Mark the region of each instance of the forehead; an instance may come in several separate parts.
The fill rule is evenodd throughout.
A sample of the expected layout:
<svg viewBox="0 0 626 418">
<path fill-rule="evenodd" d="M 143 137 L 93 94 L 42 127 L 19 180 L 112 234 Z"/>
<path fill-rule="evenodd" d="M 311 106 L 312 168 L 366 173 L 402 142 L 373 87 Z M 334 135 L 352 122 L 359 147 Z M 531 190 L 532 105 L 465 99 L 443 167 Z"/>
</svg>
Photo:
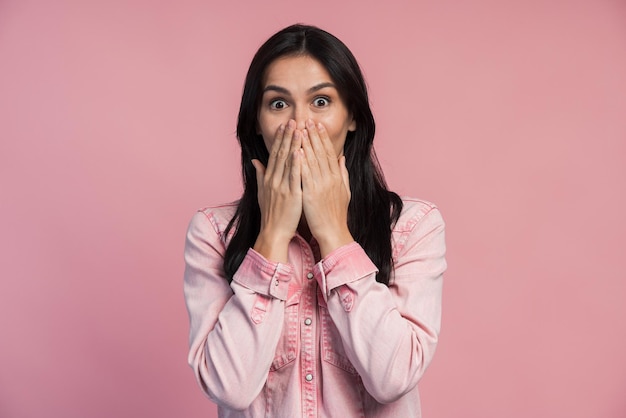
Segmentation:
<svg viewBox="0 0 626 418">
<path fill-rule="evenodd" d="M 263 86 L 272 85 L 277 85 L 289 88 L 289 86 L 294 87 L 302 86 L 307 88 L 320 83 L 333 81 L 328 72 L 322 64 L 314 58 L 308 55 L 299 55 L 295 56 L 288 56 L 279 58 L 274 61 L 267 67 L 263 80 Z"/>
</svg>

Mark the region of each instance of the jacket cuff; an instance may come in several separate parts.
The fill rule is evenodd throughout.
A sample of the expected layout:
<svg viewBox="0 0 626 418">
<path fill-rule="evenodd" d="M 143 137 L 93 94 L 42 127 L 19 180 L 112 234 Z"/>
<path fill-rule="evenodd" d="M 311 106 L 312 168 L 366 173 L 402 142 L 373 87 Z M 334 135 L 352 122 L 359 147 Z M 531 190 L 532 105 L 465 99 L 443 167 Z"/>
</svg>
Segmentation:
<svg viewBox="0 0 626 418">
<path fill-rule="evenodd" d="M 352 242 L 336 249 L 314 266 L 313 273 L 326 301 L 332 290 L 340 286 L 356 281 L 379 271 L 370 259 L 360 245 L 356 242 Z"/>
<path fill-rule="evenodd" d="M 268 260 L 255 250 L 250 248 L 247 253 L 239 268 L 233 277 L 233 281 L 257 293 L 283 300 L 287 300 L 289 288 L 289 281 L 291 280 L 293 268 L 290 264 L 277 263 Z"/>
</svg>

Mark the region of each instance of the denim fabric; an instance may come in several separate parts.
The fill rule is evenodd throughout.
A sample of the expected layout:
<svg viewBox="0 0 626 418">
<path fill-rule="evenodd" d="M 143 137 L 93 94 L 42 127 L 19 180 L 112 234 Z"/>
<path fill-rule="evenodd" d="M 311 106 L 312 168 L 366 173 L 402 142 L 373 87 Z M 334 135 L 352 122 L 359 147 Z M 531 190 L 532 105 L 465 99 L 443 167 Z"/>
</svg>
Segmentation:
<svg viewBox="0 0 626 418">
<path fill-rule="evenodd" d="M 219 417 L 420 417 L 420 402 L 417 384 L 434 355 L 440 329 L 442 284 L 446 263 L 445 258 L 444 223 L 438 210 L 432 203 L 405 197 L 403 211 L 393 230 L 392 241 L 395 267 L 388 287 L 375 281 L 377 269 L 358 243 L 354 242 L 339 248 L 320 261 L 315 241 L 308 242 L 298 235 L 291 240 L 287 264 L 271 262 L 250 248 L 229 286 L 223 268 L 223 257 L 230 238 L 223 231 L 236 210 L 233 204 L 200 209 L 193 217 L 188 228 L 185 252 L 184 292 L 190 319 L 190 350 L 188 360 L 204 393 L 218 405 Z"/>
</svg>

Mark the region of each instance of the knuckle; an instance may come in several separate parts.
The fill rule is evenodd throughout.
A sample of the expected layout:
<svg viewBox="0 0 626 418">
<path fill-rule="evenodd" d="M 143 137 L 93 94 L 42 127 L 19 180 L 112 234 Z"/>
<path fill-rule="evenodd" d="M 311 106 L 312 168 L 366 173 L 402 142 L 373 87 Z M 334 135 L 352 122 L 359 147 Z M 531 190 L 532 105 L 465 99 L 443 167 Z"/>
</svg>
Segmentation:
<svg viewBox="0 0 626 418">
<path fill-rule="evenodd" d="M 277 183 L 274 178 L 270 178 L 266 180 L 265 184 L 266 188 L 271 189 L 276 189 L 277 185 L 276 183 Z"/>
</svg>

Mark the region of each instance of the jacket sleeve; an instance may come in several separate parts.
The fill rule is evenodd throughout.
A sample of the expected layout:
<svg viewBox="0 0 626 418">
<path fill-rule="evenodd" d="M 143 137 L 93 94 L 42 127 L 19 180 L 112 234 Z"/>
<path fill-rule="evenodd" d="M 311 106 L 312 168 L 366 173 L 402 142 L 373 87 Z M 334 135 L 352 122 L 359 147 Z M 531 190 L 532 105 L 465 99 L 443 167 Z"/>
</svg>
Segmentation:
<svg viewBox="0 0 626 418">
<path fill-rule="evenodd" d="M 316 277 L 327 303 L 329 313 L 342 338 L 342 342 L 347 356 L 360 375 L 366 390 L 380 403 L 393 402 L 415 387 L 434 355 L 440 329 L 443 272 L 446 268 L 444 233 L 444 223 L 439 212 L 434 206 L 409 229 L 401 233 L 396 242 L 399 249 L 395 265 L 395 273 L 388 287 L 375 281 L 377 269 L 361 247 L 356 242 L 337 249 L 317 265 Z"/>
<path fill-rule="evenodd" d="M 187 231 L 185 250 L 184 294 L 190 320 L 190 348 L 188 361 L 200 386 L 207 396 L 220 405 L 239 410 L 247 408 L 258 395 L 264 386 L 282 329 L 285 301 L 292 269 L 290 265 L 270 262 L 250 248 L 229 286 L 223 267 L 225 244 L 217 230 L 210 213 L 198 212 L 193 216 Z"/>
</svg>

